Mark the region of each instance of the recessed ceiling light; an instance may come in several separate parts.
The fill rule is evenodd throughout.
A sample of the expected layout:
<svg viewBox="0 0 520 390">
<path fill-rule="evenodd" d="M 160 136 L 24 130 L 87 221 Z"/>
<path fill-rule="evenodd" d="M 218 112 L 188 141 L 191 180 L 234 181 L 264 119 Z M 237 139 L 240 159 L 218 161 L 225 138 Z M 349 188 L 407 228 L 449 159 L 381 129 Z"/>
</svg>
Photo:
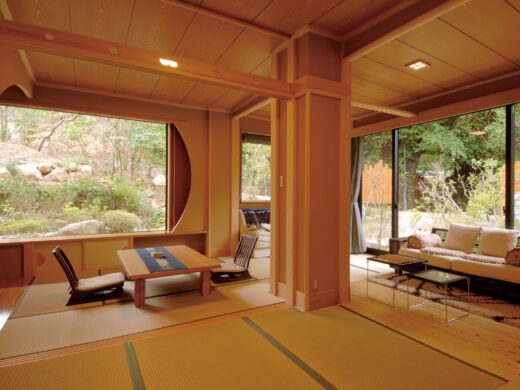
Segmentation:
<svg viewBox="0 0 520 390">
<path fill-rule="evenodd" d="M 162 65 L 171 67 L 176 68 L 178 67 L 178 62 L 175 61 L 162 58 L 160 58 L 160 62 Z"/>
<path fill-rule="evenodd" d="M 426 67 L 431 65 L 429 63 L 423 60 L 417 60 L 404 66 L 407 67 L 408 67 L 414 70 L 418 70 Z"/>
</svg>

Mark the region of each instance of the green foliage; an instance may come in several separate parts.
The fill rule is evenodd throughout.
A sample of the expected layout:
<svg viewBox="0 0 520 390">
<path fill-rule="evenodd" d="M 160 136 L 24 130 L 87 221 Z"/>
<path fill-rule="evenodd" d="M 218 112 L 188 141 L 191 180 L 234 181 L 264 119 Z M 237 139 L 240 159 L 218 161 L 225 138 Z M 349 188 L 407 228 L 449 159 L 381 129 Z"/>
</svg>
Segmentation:
<svg viewBox="0 0 520 390">
<path fill-rule="evenodd" d="M 5 234 L 20 234 L 33 232 L 37 231 L 41 231 L 41 229 L 44 225 L 43 220 L 39 219 L 23 218 L 24 219 L 16 218 L 9 218 L 4 220 L 0 220 L 0 233 Z"/>
<path fill-rule="evenodd" d="M 270 160 L 271 154 L 271 149 L 269 145 L 247 142 L 242 143 L 242 144 L 242 199 L 246 200 L 261 199 L 269 199 L 271 190 L 271 164 Z"/>
<path fill-rule="evenodd" d="M 142 223 L 141 219 L 137 215 L 121 210 L 112 210 L 104 213 L 101 219 L 110 232 L 131 232 L 137 230 L 141 227 Z"/>
<path fill-rule="evenodd" d="M 11 175 L 15 175 L 17 172 L 16 166 L 21 165 L 25 163 L 27 159 L 27 157 L 21 156 L 19 157 L 15 157 L 2 160 L 0 160 L 0 166 L 2 166 L 6 168 L 11 174 Z"/>
</svg>

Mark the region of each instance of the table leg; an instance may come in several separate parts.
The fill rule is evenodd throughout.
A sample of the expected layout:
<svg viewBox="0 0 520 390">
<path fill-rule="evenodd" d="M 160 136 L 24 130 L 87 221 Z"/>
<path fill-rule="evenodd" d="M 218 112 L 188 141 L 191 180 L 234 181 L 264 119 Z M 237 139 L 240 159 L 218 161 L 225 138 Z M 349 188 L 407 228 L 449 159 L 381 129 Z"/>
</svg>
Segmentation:
<svg viewBox="0 0 520 390">
<path fill-rule="evenodd" d="M 135 279 L 134 296 L 134 302 L 136 307 L 140 307 L 144 306 L 145 302 L 145 283 L 146 279 L 137 279 L 136 281 Z"/>
<path fill-rule="evenodd" d="M 202 272 L 201 273 L 201 294 L 202 296 L 206 296 L 210 294 L 210 271 L 204 271 Z"/>
</svg>

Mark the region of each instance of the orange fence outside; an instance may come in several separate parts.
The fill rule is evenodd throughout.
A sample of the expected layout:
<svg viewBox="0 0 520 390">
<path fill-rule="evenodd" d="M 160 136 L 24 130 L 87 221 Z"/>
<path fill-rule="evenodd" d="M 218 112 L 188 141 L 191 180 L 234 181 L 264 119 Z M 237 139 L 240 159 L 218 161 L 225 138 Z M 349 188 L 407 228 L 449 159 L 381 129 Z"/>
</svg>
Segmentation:
<svg viewBox="0 0 520 390">
<path fill-rule="evenodd" d="M 362 201 L 365 205 L 368 201 L 371 204 L 391 204 L 392 198 L 392 169 L 385 164 L 385 166 L 381 160 L 374 165 L 365 165 L 362 174 Z"/>
</svg>

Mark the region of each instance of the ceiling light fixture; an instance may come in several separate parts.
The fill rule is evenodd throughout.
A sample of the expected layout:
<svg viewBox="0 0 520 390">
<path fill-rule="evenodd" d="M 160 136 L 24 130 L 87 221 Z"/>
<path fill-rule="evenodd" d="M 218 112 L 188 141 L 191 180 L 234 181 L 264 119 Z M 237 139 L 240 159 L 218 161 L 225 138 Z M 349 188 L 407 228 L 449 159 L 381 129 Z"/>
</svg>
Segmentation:
<svg viewBox="0 0 520 390">
<path fill-rule="evenodd" d="M 426 67 L 431 65 L 429 63 L 423 60 L 417 60 L 404 66 L 407 67 L 408 67 L 414 70 L 418 70 Z"/>
<path fill-rule="evenodd" d="M 175 61 L 162 58 L 159 59 L 159 60 L 162 65 L 171 67 L 176 68 L 178 67 L 178 62 Z"/>
</svg>

